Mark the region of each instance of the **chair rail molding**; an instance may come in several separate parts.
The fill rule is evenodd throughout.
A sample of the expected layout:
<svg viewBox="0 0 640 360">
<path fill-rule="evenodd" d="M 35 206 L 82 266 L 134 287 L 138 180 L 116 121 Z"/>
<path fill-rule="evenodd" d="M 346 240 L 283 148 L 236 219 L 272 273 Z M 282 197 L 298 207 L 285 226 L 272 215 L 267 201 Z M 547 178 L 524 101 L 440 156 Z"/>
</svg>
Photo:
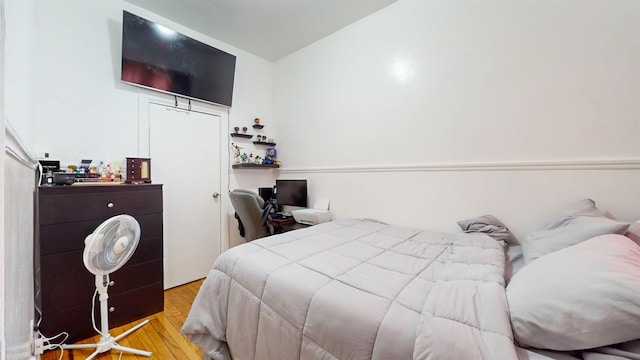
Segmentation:
<svg viewBox="0 0 640 360">
<path fill-rule="evenodd" d="M 607 160 L 577 160 L 555 161 L 534 161 L 457 163 L 419 164 L 377 165 L 349 166 L 323 167 L 283 167 L 278 171 L 283 174 L 290 173 L 336 173 L 385 172 L 450 172 L 473 171 L 553 171 L 580 170 L 640 170 L 640 159 L 609 159 Z"/>
<path fill-rule="evenodd" d="M 35 169 L 38 165 L 38 161 L 33 157 L 22 142 L 19 137 L 6 119 L 5 120 L 5 153 L 10 156 L 17 160 L 29 168 Z"/>
</svg>

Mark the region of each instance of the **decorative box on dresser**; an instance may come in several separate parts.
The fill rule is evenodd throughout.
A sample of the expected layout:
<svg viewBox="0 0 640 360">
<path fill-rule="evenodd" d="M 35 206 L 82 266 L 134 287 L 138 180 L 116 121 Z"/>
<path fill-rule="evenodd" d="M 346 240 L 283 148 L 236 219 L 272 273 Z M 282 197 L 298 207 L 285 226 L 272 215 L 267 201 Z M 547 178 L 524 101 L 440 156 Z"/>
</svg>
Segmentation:
<svg viewBox="0 0 640 360">
<path fill-rule="evenodd" d="M 86 269 L 83 262 L 84 239 L 103 222 L 114 215 L 129 214 L 139 222 L 141 229 L 141 238 L 135 253 L 124 266 L 110 275 L 110 285 L 108 289 L 109 324 L 112 328 L 122 325 L 163 310 L 164 303 L 163 284 L 163 214 L 162 185 L 157 184 L 86 185 L 58 186 L 39 186 L 37 197 L 37 218 L 35 256 L 36 282 L 36 301 L 42 313 L 39 329 L 46 336 L 54 336 L 64 331 L 70 334 L 67 344 L 96 335 L 91 321 L 94 315 L 96 326 L 100 328 L 99 304 L 96 296 L 95 314 L 92 314 L 92 300 L 95 289 L 95 276 Z"/>
</svg>

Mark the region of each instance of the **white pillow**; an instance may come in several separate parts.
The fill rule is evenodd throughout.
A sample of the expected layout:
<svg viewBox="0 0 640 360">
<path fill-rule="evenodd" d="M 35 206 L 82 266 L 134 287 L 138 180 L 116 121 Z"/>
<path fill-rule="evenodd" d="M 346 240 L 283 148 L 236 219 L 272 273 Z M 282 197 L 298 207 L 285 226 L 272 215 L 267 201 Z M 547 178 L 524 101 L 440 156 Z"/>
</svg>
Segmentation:
<svg viewBox="0 0 640 360">
<path fill-rule="evenodd" d="M 527 264 L 539 257 L 592 238 L 592 237 L 607 234 L 625 234 L 629 226 L 629 223 L 616 221 L 608 218 L 597 209 L 594 201 L 590 199 L 584 199 L 566 208 L 544 225 L 526 236 L 522 244 L 525 263 Z"/>
<path fill-rule="evenodd" d="M 521 346 L 564 351 L 594 348 L 636 339 L 640 336 L 640 246 L 625 236 L 610 234 L 596 237 L 576 245 L 542 256 L 516 273 L 511 280 L 506 291 L 514 337 Z"/>
</svg>

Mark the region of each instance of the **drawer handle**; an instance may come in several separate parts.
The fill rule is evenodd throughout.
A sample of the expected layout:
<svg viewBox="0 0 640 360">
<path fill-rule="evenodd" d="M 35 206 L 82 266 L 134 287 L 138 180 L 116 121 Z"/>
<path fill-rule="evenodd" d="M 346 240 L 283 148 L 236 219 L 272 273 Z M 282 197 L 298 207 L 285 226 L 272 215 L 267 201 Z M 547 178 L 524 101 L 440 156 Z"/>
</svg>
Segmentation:
<svg viewBox="0 0 640 360">
<path fill-rule="evenodd" d="M 108 209 L 109 208 L 111 208 L 115 205 L 114 204 L 110 202 L 110 203 L 107 204 Z"/>
<path fill-rule="evenodd" d="M 115 280 L 114 282 L 113 280 L 109 282 L 109 286 L 113 286 L 115 284 Z"/>
<path fill-rule="evenodd" d="M 115 311 L 115 307 L 110 307 L 109 310 L 109 312 L 114 312 Z"/>
</svg>

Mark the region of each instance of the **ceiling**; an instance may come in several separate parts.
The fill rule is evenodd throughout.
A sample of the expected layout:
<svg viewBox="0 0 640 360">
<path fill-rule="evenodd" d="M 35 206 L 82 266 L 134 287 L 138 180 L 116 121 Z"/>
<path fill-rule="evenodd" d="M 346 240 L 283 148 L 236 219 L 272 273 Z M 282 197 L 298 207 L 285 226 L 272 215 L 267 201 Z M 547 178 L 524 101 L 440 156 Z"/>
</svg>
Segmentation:
<svg viewBox="0 0 640 360">
<path fill-rule="evenodd" d="M 179 0 L 127 0 L 127 1 L 201 33 L 268 60 L 275 61 L 300 49 L 380 9 L 397 0 Z"/>
</svg>

